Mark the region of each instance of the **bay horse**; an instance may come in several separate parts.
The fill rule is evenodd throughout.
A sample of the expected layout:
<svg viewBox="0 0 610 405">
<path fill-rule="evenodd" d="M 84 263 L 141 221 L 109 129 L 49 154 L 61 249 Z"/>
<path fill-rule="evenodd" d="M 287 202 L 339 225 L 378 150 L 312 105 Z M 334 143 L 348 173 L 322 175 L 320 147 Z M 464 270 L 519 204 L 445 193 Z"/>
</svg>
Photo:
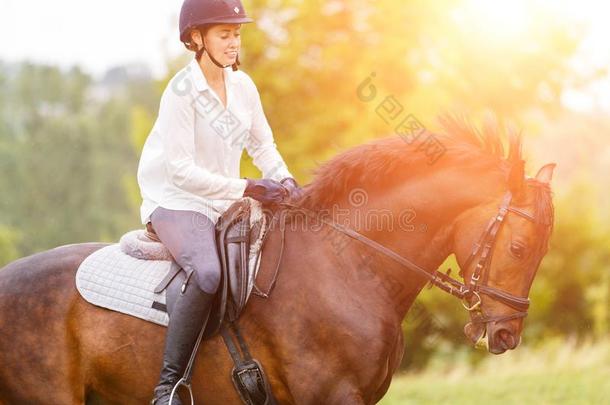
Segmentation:
<svg viewBox="0 0 610 405">
<path fill-rule="evenodd" d="M 554 165 L 544 165 L 533 179 L 524 175 L 519 136 L 510 136 L 508 156 L 504 154 L 502 130 L 477 131 L 464 119 L 445 117 L 443 134 L 425 133 L 443 145 L 444 154 L 433 163 L 420 142 L 398 136 L 383 138 L 349 149 L 320 166 L 313 181 L 305 187 L 305 195 L 293 204 L 351 230 L 431 273 L 451 254 L 455 254 L 465 284 L 449 292 L 461 291 L 472 320 L 465 327 L 466 336 L 474 343 L 486 336 L 489 352 L 498 354 L 518 346 L 528 302 L 527 297 L 541 259 L 546 253 L 554 216 L 550 186 Z M 276 285 L 268 299 L 252 297 L 241 317 L 240 327 L 253 355 L 262 363 L 279 404 L 374 404 L 384 397 L 404 351 L 401 323 L 418 294 L 430 279 L 408 269 L 396 258 L 323 223 L 308 223 L 310 218 L 294 209 L 284 229 L 271 228 L 264 251 L 257 284 L 263 287 L 271 284 L 281 243 L 285 243 Z M 84 258 L 107 244 L 86 243 L 63 246 L 18 260 L 0 269 L 0 404 L 145 404 L 150 401 L 160 368 L 165 331 L 163 327 L 91 305 L 82 299 L 75 288 L 75 271 Z M 220 336 L 215 336 L 201 345 L 194 367 L 193 387 L 197 404 L 240 404 L 240 400 L 230 381 L 232 362 Z"/>
</svg>

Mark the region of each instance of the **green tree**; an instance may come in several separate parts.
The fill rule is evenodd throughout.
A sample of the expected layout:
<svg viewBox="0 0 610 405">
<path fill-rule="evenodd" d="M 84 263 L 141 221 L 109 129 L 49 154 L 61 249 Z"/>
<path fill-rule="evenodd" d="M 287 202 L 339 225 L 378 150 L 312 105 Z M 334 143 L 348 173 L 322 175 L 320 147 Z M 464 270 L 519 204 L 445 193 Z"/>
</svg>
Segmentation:
<svg viewBox="0 0 610 405">
<path fill-rule="evenodd" d="M 9 229 L 18 230 L 22 238 L 12 240 L 16 244 L 20 256 L 63 244 L 99 240 L 114 241 L 124 232 L 139 225 L 137 213 L 128 196 L 125 179 L 135 175 L 137 157 L 129 141 L 129 134 L 131 130 L 130 99 L 137 91 L 125 85 L 125 91 L 98 96 L 92 79 L 77 68 L 65 72 L 55 67 L 24 64 L 12 68 L 11 85 L 4 84 L 2 95 L 6 102 L 2 105 L 0 127 L 5 128 L 0 139 L 0 165 L 2 169 L 1 189 L 11 191 L 2 193 L 0 223 Z M 145 83 L 138 83 L 142 95 Z"/>
</svg>

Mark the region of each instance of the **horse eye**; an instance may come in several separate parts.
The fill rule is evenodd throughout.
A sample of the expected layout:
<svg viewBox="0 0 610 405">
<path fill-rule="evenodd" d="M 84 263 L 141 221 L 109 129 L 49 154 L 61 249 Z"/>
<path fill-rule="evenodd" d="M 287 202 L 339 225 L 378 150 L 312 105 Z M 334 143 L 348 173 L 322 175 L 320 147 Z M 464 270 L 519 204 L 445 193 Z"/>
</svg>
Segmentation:
<svg viewBox="0 0 610 405">
<path fill-rule="evenodd" d="M 521 260 L 524 256 L 525 251 L 525 247 L 523 245 L 519 244 L 513 243 L 510 248 L 512 255 Z"/>
</svg>

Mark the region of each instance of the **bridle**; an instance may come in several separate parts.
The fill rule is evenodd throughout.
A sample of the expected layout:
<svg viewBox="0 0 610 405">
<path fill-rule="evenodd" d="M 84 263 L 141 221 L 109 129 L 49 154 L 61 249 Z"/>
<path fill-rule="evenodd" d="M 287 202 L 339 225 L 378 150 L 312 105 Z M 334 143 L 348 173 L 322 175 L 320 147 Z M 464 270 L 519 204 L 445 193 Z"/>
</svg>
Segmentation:
<svg viewBox="0 0 610 405">
<path fill-rule="evenodd" d="M 533 215 L 511 205 L 512 193 L 508 190 L 502 200 L 498 213 L 491 219 L 478 241 L 474 246 L 463 268 L 468 269 L 478 255 L 478 260 L 468 283 L 463 283 L 449 276 L 450 271 L 444 273 L 437 270 L 428 271 L 377 242 L 353 230 L 328 219 L 319 216 L 315 211 L 285 202 L 278 204 L 291 211 L 298 210 L 312 216 L 349 237 L 355 239 L 379 252 L 413 272 L 427 279 L 429 283 L 462 300 L 462 304 L 469 312 L 474 313 L 473 322 L 478 323 L 498 322 L 526 317 L 530 302 L 529 297 L 520 297 L 487 284 L 491 266 L 491 260 L 499 232 L 509 212 L 514 213 L 532 222 L 536 222 Z M 481 303 L 481 294 L 487 295 L 494 300 L 513 308 L 517 311 L 507 315 L 491 317 L 487 316 L 482 312 Z M 283 215 L 284 226 L 281 226 L 282 238 L 282 251 L 284 245 L 286 216 Z M 279 270 L 279 262 L 269 291 L 265 295 L 269 295 L 275 283 Z M 467 302 L 472 299 L 476 299 L 473 304 Z M 463 269 L 459 274 L 463 276 Z"/>
<path fill-rule="evenodd" d="M 429 283 L 462 300 L 464 308 L 471 312 L 476 312 L 473 322 L 480 323 L 497 322 L 525 317 L 530 304 L 529 297 L 520 297 L 488 285 L 489 275 L 492 257 L 498 235 L 508 213 L 512 212 L 532 222 L 536 222 L 533 215 L 518 208 L 511 206 L 512 193 L 508 190 L 503 198 L 498 213 L 491 219 L 478 241 L 474 246 L 463 268 L 467 269 L 478 255 L 479 259 L 467 285 L 449 276 L 450 271 L 444 273 L 437 270 L 429 271 L 401 256 L 392 250 L 365 236 L 353 230 L 318 215 L 313 210 L 288 203 L 280 203 L 280 205 L 289 209 L 303 211 L 342 233 L 365 244 L 415 273 L 427 279 Z M 481 312 L 481 293 L 516 310 L 513 314 L 502 316 L 488 317 Z M 285 226 L 281 226 L 283 246 Z M 472 305 L 466 301 L 472 298 L 477 299 Z M 459 275 L 464 275 L 462 270 Z M 279 262 L 276 274 L 279 269 Z"/>
<path fill-rule="evenodd" d="M 499 232 L 508 213 L 512 212 L 530 221 L 535 223 L 535 217 L 529 213 L 510 205 L 512 198 L 512 194 L 509 190 L 503 198 L 498 214 L 490 220 L 479 240 L 474 246 L 462 269 L 468 269 L 478 255 L 479 258 L 467 286 L 460 285 L 464 292 L 464 302 L 471 296 L 477 300 L 472 304 L 463 304 L 468 311 L 476 313 L 473 322 L 478 323 L 498 322 L 525 317 L 530 304 L 529 298 L 519 297 L 502 290 L 489 286 L 488 282 L 491 265 L 491 260 Z M 517 311 L 509 315 L 490 317 L 484 315 L 481 309 L 481 293 L 516 310 Z M 460 275 L 465 275 L 461 270 Z"/>
</svg>

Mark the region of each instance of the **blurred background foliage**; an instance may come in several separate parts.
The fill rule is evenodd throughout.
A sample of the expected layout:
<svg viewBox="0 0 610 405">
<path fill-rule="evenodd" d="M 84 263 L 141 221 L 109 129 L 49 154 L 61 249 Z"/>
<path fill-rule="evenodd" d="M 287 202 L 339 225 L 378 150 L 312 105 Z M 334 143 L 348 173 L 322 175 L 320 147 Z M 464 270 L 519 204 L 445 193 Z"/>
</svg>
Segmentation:
<svg viewBox="0 0 610 405">
<path fill-rule="evenodd" d="M 584 29 L 565 14 L 557 14 L 532 2 L 526 15 L 512 21 L 503 10 L 489 10 L 481 20 L 480 7 L 486 7 L 484 2 L 461 0 L 424 1 L 302 0 L 245 0 L 248 11 L 257 19 L 257 24 L 243 27 L 242 67 L 256 82 L 278 145 L 292 172 L 301 183 L 308 183 L 316 166 L 345 148 L 394 132 L 375 112 L 376 105 L 387 96 L 394 96 L 405 109 L 431 130 L 437 129 L 436 116 L 443 111 L 460 111 L 478 120 L 487 111 L 493 111 L 502 122 L 511 120 L 523 129 L 530 176 L 543 164 L 553 160 L 559 164 L 554 181 L 556 223 L 549 253 L 543 262 L 531 292 L 532 306 L 524 334 L 524 342 L 540 342 L 549 337 L 570 336 L 575 339 L 601 339 L 608 336 L 610 295 L 610 237 L 608 177 L 610 157 L 610 117 L 598 108 L 581 111 L 566 107 L 563 98 L 566 92 L 584 88 L 609 75 L 607 70 L 582 71 L 574 68 Z M 69 69 L 26 63 L 0 63 L 0 266 L 20 257 L 63 244 L 91 241 L 116 241 L 124 232 L 139 227 L 139 192 L 135 178 L 140 151 L 156 117 L 160 95 L 170 77 L 192 57 L 186 51 L 179 58 L 167 61 L 168 76 L 154 79 L 143 66 L 119 66 L 96 78 L 76 67 Z M 463 356 L 474 363 L 483 357 L 469 348 L 461 331 L 467 317 L 459 304 L 437 291 L 425 290 L 404 323 L 407 343 L 403 366 L 414 370 L 427 364 L 433 356 Z M 356 90 L 369 77 L 379 92 L 374 102 L 362 101 Z M 243 176 L 258 175 L 247 155 L 243 154 Z"/>
</svg>

